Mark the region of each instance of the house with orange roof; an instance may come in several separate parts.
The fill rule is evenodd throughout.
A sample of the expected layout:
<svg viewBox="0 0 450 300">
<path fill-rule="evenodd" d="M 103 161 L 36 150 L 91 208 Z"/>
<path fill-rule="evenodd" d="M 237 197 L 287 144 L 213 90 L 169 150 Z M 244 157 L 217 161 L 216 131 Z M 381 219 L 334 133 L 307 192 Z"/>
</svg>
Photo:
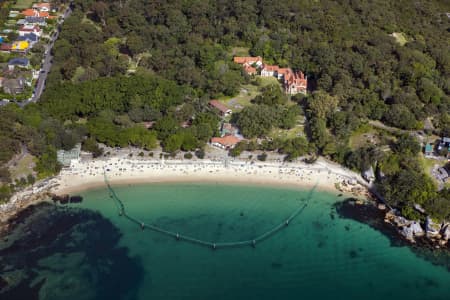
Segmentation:
<svg viewBox="0 0 450 300">
<path fill-rule="evenodd" d="M 223 137 L 213 137 L 211 140 L 211 145 L 217 147 L 221 149 L 226 149 L 224 150 L 233 149 L 241 140 L 241 139 L 232 135 L 227 135 Z"/>
<path fill-rule="evenodd" d="M 45 11 L 40 12 L 39 10 L 33 9 L 25 9 L 20 13 L 26 17 L 39 17 L 48 18 L 50 17 L 49 12 L 45 12 Z"/>
<path fill-rule="evenodd" d="M 244 67 L 244 71 L 249 75 L 256 75 L 257 73 L 257 69 L 254 67 L 253 67 L 250 65 L 245 64 Z"/>
<path fill-rule="evenodd" d="M 250 65 L 255 65 L 258 67 L 260 67 L 263 63 L 263 61 L 261 57 L 259 56 L 255 57 L 234 57 L 233 61 L 238 64 L 246 65 L 245 64 L 252 66 Z"/>
<path fill-rule="evenodd" d="M 278 72 L 279 68 L 278 66 L 274 65 L 268 65 L 264 64 L 261 70 L 261 76 L 264 77 L 277 77 Z"/>
<path fill-rule="evenodd" d="M 290 68 L 281 68 L 276 65 L 272 65 L 264 64 L 261 57 L 234 57 L 234 62 L 243 65 L 244 71 L 248 74 L 253 75 L 257 74 L 259 67 L 260 69 L 260 75 L 263 77 L 274 77 L 281 81 L 285 90 L 286 94 L 294 95 L 300 93 L 307 94 L 307 77 L 300 71 L 296 73 Z M 254 67 L 255 62 L 262 63 L 257 65 L 258 69 Z"/>
<path fill-rule="evenodd" d="M 232 110 L 228 108 L 223 104 L 217 100 L 211 100 L 209 103 L 210 106 L 215 109 L 218 110 L 222 117 L 223 116 L 228 116 L 232 114 Z"/>
<path fill-rule="evenodd" d="M 300 93 L 306 94 L 307 92 L 307 78 L 300 70 L 299 72 L 291 74 L 290 76 L 284 79 L 284 85 L 286 93 L 289 94 L 294 95 Z"/>
<path fill-rule="evenodd" d="M 277 72 L 277 78 L 280 80 L 284 80 L 284 78 L 287 78 L 293 75 L 293 73 L 292 69 L 288 68 L 279 68 Z"/>
</svg>

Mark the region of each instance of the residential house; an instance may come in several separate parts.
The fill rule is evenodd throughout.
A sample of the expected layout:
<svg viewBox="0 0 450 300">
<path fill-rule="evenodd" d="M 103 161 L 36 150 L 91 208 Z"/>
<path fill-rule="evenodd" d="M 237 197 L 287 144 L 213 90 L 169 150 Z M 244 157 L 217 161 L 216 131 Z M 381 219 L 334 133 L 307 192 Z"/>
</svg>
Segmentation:
<svg viewBox="0 0 450 300">
<path fill-rule="evenodd" d="M 25 41 L 29 43 L 29 47 L 30 49 L 39 41 L 39 37 L 35 34 L 33 33 L 29 33 L 31 34 L 22 35 L 24 36 L 19 36 L 17 39 L 17 41 Z"/>
<path fill-rule="evenodd" d="M 6 43 L 2 43 L 0 46 L 0 52 L 6 53 L 10 53 L 10 52 L 12 49 L 12 44 Z"/>
<path fill-rule="evenodd" d="M 217 100 L 211 100 L 209 103 L 210 106 L 219 111 L 220 115 L 223 116 L 228 116 L 232 114 L 232 110 L 228 108 L 223 104 Z"/>
<path fill-rule="evenodd" d="M 277 76 L 275 76 L 280 80 L 284 81 L 284 79 L 290 77 L 293 73 L 292 69 L 288 68 L 279 68 L 277 72 Z"/>
<path fill-rule="evenodd" d="M 429 143 L 427 143 L 425 147 L 424 152 L 425 156 L 432 156 L 433 154 L 433 145 Z"/>
<path fill-rule="evenodd" d="M 36 10 L 40 12 L 49 12 L 51 7 L 50 8 L 50 3 L 36 3 L 32 5 L 32 9 Z"/>
<path fill-rule="evenodd" d="M 244 71 L 249 75 L 256 75 L 257 73 L 257 69 L 254 67 L 250 65 L 245 64 L 244 67 Z"/>
<path fill-rule="evenodd" d="M 8 79 L 4 79 L 2 84 L 3 90 L 5 93 L 13 95 L 19 94 L 23 92 L 24 91 L 26 82 L 24 78 L 20 77 L 21 78 Z"/>
<path fill-rule="evenodd" d="M 33 33 L 39 37 L 41 36 L 42 32 L 42 31 L 39 26 L 40 25 L 24 25 L 20 27 L 18 31 L 19 36 L 23 36 L 28 34 Z"/>
<path fill-rule="evenodd" d="M 275 65 L 263 65 L 262 69 L 261 70 L 261 76 L 264 77 L 277 77 L 278 75 L 278 73 L 279 67 Z"/>
<path fill-rule="evenodd" d="M 256 65 L 256 67 L 261 67 L 263 63 L 263 61 L 261 57 L 259 56 L 255 57 L 234 57 L 233 61 L 238 64 L 246 65 L 253 66 L 251 65 Z"/>
<path fill-rule="evenodd" d="M 18 16 L 20 12 L 18 11 L 11 10 L 9 13 L 8 19 L 9 18 L 14 19 Z"/>
<path fill-rule="evenodd" d="M 29 68 L 30 64 L 28 59 L 26 58 L 13 58 L 8 61 L 8 66 L 9 70 L 14 70 L 15 67 L 25 68 Z"/>
<path fill-rule="evenodd" d="M 438 146 L 438 152 L 445 151 L 446 148 L 447 150 L 447 158 L 450 158 L 450 138 L 448 137 L 443 137 L 440 142 Z"/>
<path fill-rule="evenodd" d="M 42 17 L 28 16 L 26 17 L 25 18 L 25 24 L 32 25 L 38 25 L 42 27 L 43 27 L 47 26 L 46 19 L 47 18 Z"/>
<path fill-rule="evenodd" d="M 301 71 L 300 72 L 294 73 L 290 73 L 287 78 L 285 76 L 284 81 L 284 87 L 287 94 L 294 95 L 300 93 L 306 94 L 307 92 L 307 79 Z"/>
<path fill-rule="evenodd" d="M 213 137 L 211 140 L 211 145 L 219 148 L 227 150 L 229 149 L 233 149 L 241 140 L 240 138 L 230 135 L 226 135 L 228 136 L 220 137 Z"/>
<path fill-rule="evenodd" d="M 260 75 L 263 77 L 274 77 L 281 81 L 282 81 L 284 89 L 287 94 L 294 95 L 300 93 L 307 94 L 307 78 L 301 71 L 296 73 L 290 68 L 281 68 L 276 65 L 269 65 L 262 63 L 262 59 L 259 57 L 234 57 L 234 62 L 236 63 L 243 64 L 244 70 L 247 74 L 253 75 L 256 74 L 257 70 L 254 66 L 255 61 L 258 61 L 257 67 L 262 69 Z"/>
<path fill-rule="evenodd" d="M 48 18 L 50 17 L 49 12 L 40 12 L 39 10 L 31 9 L 25 9 L 20 13 L 26 17 L 39 17 Z"/>
<path fill-rule="evenodd" d="M 258 56 L 259 57 L 234 57 L 234 62 L 238 64 L 242 64 L 245 72 L 249 75 L 256 75 L 257 73 L 257 68 L 261 67 L 263 63 L 262 58 Z"/>
<path fill-rule="evenodd" d="M 28 24 L 27 23 L 26 19 L 19 19 L 16 23 L 16 25 L 21 26 L 26 25 L 24 24 Z"/>
<path fill-rule="evenodd" d="M 24 53 L 26 53 L 29 49 L 30 44 L 26 41 L 14 41 L 11 47 L 11 52 Z"/>
</svg>

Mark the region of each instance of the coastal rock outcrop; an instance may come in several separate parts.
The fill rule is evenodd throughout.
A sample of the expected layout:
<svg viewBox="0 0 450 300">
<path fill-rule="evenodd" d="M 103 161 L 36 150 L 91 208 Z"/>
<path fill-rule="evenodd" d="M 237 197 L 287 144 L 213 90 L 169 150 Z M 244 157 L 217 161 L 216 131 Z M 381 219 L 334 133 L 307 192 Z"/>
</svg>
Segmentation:
<svg viewBox="0 0 450 300">
<path fill-rule="evenodd" d="M 450 224 L 447 224 L 443 226 L 442 235 L 442 239 L 444 239 L 446 241 L 450 240 Z"/>
<path fill-rule="evenodd" d="M 425 224 L 426 234 L 429 237 L 434 237 L 439 238 L 440 234 L 441 228 L 440 224 L 438 224 L 434 223 L 432 219 L 428 216 L 427 216 Z"/>
<path fill-rule="evenodd" d="M 407 239 L 411 241 L 414 241 L 414 237 L 419 237 L 424 235 L 424 231 L 420 225 L 420 223 L 416 221 L 413 221 L 408 224 L 410 225 L 403 226 L 400 231 L 401 234 Z"/>
</svg>

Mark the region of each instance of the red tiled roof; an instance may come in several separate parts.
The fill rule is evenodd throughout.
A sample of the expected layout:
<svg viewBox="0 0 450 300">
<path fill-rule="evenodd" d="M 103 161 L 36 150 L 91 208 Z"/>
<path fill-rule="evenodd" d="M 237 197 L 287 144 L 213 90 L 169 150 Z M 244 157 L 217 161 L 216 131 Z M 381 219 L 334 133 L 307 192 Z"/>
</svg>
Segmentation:
<svg viewBox="0 0 450 300">
<path fill-rule="evenodd" d="M 263 70 L 268 71 L 278 71 L 279 69 L 280 68 L 276 65 L 264 65 L 263 68 Z"/>
<path fill-rule="evenodd" d="M 19 28 L 19 31 L 25 32 L 29 32 L 40 31 L 40 27 L 38 25 L 28 26 L 24 25 Z"/>
<path fill-rule="evenodd" d="M 209 103 L 209 104 L 223 113 L 225 113 L 230 110 L 223 104 L 217 100 L 211 100 Z"/>
<path fill-rule="evenodd" d="M 240 139 L 236 137 L 231 135 L 226 135 L 228 136 L 220 137 L 214 137 L 211 139 L 211 143 L 218 143 L 226 147 L 230 147 L 235 145 L 240 142 Z"/>
<path fill-rule="evenodd" d="M 291 75 L 293 73 L 292 69 L 288 68 L 279 68 L 278 70 L 278 74 L 283 74 L 281 75 L 287 76 Z"/>
<path fill-rule="evenodd" d="M 262 62 L 262 58 L 259 56 L 255 57 L 234 57 L 234 62 L 240 64 L 250 63 L 254 63 L 259 61 Z"/>
<path fill-rule="evenodd" d="M 253 75 L 251 74 L 256 74 L 257 71 L 256 68 L 253 67 L 246 64 L 244 66 L 244 71 L 248 74 Z"/>
<path fill-rule="evenodd" d="M 24 15 L 24 16 L 31 17 L 29 16 L 39 17 L 43 17 L 47 18 L 49 17 L 49 13 L 47 12 L 40 12 L 36 10 L 32 9 L 28 9 L 24 10 L 20 13 Z"/>
</svg>

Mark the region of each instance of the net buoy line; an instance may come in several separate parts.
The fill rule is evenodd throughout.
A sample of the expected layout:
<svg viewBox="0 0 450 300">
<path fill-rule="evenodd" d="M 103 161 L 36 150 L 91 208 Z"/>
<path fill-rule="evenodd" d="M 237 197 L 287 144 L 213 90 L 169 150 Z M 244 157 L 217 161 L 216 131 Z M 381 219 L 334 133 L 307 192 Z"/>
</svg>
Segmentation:
<svg viewBox="0 0 450 300">
<path fill-rule="evenodd" d="M 199 239 L 186 235 L 164 229 L 156 225 L 151 224 L 147 224 L 127 214 L 125 207 L 122 201 L 117 195 L 111 186 L 105 172 L 104 175 L 104 180 L 109 192 L 110 198 L 113 199 L 119 211 L 119 215 L 138 225 L 143 230 L 148 229 L 174 238 L 177 240 L 184 241 L 214 249 L 223 248 L 228 248 L 248 246 L 255 247 L 257 243 L 267 239 L 288 226 L 292 221 L 295 218 L 302 213 L 307 206 L 317 185 L 309 192 L 304 204 L 295 210 L 293 212 L 286 220 L 256 237 L 248 240 L 225 242 L 212 242 Z"/>
</svg>

